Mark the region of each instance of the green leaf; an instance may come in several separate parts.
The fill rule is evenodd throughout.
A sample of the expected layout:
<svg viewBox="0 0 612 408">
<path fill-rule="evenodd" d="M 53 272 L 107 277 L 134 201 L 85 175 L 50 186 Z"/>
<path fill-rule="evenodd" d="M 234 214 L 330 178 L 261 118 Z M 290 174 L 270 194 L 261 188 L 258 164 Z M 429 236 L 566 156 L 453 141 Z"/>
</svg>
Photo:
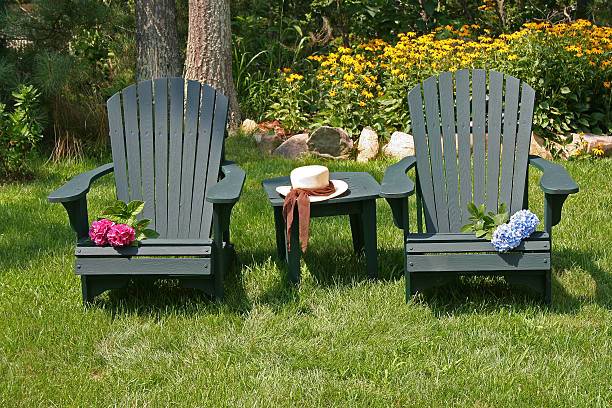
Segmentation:
<svg viewBox="0 0 612 408">
<path fill-rule="evenodd" d="M 493 217 L 495 225 L 498 226 L 506 222 L 507 222 L 508 217 L 508 213 L 501 213 L 503 214 L 498 214 Z"/>
<path fill-rule="evenodd" d="M 481 218 L 484 217 L 485 213 L 485 208 L 484 203 L 477 207 L 478 212 L 478 216 Z"/>
<path fill-rule="evenodd" d="M 148 239 L 152 239 L 157 238 L 161 235 L 159 233 L 154 230 L 150 229 L 144 229 L 142 232 L 142 234 Z"/>
<path fill-rule="evenodd" d="M 466 224 L 462 226 L 461 231 L 462 232 L 466 233 L 473 232 L 473 225 L 471 224 Z"/>
<path fill-rule="evenodd" d="M 472 202 L 468 202 L 467 204 L 467 208 L 470 213 L 471 214 L 475 216 L 479 215 L 478 214 L 478 211 L 476 205 Z"/>
<path fill-rule="evenodd" d="M 561 90 L 560 90 L 562 94 L 567 94 L 571 93 L 571 92 L 570 88 L 566 87 L 562 87 Z"/>
<path fill-rule="evenodd" d="M 489 231 L 483 238 L 490 241 L 492 239 L 493 231 Z"/>
<path fill-rule="evenodd" d="M 477 238 L 480 238 L 486 235 L 487 233 L 487 231 L 483 230 L 478 230 L 474 232 L 476 233 L 475 234 Z"/>
<path fill-rule="evenodd" d="M 130 216 L 134 216 L 139 214 L 144 208 L 144 204 L 146 204 L 142 201 L 135 200 L 126 205 L 126 210 Z"/>
<path fill-rule="evenodd" d="M 151 220 L 149 219 L 143 219 L 137 222 L 135 228 L 139 229 L 143 229 L 147 227 L 151 222 Z"/>
<path fill-rule="evenodd" d="M 499 205 L 498 209 L 498 213 L 502 213 L 506 212 L 506 204 L 507 203 L 503 202 Z"/>
</svg>

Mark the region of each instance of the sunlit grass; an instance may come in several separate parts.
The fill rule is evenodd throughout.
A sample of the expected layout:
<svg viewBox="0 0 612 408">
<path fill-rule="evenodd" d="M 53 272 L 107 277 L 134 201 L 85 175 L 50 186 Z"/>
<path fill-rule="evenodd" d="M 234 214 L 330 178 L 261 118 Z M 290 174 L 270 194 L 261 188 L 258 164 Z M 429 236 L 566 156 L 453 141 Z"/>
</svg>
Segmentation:
<svg viewBox="0 0 612 408">
<path fill-rule="evenodd" d="M 608 244 L 612 235 L 612 160 L 563 163 L 582 189 L 566 201 L 562 223 L 553 232 L 553 305 L 547 308 L 536 294 L 507 286 L 501 279 L 474 278 L 418 296 L 405 305 L 400 231 L 393 226 L 387 203 L 378 200 L 379 281 L 367 281 L 364 258 L 353 255 L 348 217 L 313 219 L 309 248 L 302 261 L 302 283 L 296 288 L 288 283 L 285 265 L 276 258 L 273 217 L 260 184 L 261 179 L 285 175 L 296 165 L 320 162 L 314 158 L 296 162 L 262 156 L 248 138 L 229 138 L 227 154 L 248 172 L 243 194 L 232 215 L 232 235 L 238 254 L 238 264 L 226 280 L 226 301 L 217 304 L 195 291 L 181 289 L 171 282 L 136 285 L 103 294 L 90 309 L 81 306 L 80 283 L 73 270 L 74 237 L 62 206 L 45 203 L 45 196 L 70 177 L 103 162 L 40 165 L 35 182 L 0 187 L 0 406 L 306 406 L 310 407 L 333 406 L 609 406 L 612 402 L 612 387 L 609 380 L 612 351 L 612 258 Z M 89 193 L 91 217 L 114 198 L 113 176 L 104 176 Z M 324 161 L 332 171 L 369 171 L 379 182 L 390 160 L 361 164 L 350 161 Z M 531 209 L 542 217 L 543 198 L 538 189 L 538 171 L 530 172 Z"/>
</svg>

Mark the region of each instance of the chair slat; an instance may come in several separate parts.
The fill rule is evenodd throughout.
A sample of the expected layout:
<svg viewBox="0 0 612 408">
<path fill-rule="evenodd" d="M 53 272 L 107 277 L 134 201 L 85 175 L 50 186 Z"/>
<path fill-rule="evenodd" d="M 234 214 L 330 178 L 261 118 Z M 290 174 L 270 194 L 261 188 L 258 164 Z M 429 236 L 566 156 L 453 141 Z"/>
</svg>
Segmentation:
<svg viewBox="0 0 612 408">
<path fill-rule="evenodd" d="M 505 203 L 509 211 L 511 204 L 512 186 L 514 167 L 516 140 L 516 132 L 518 116 L 519 90 L 520 82 L 517 78 L 506 75 L 506 83 L 503 124 L 503 143 L 499 192 L 499 203 Z"/>
<path fill-rule="evenodd" d="M 179 228 L 179 237 L 188 237 L 191 216 L 192 202 L 192 197 L 194 182 L 194 168 L 196 152 L 196 140 L 198 128 L 198 121 L 200 101 L 200 82 L 190 80 L 187 83 L 187 98 L 185 108 L 185 122 L 182 165 L 180 205 Z M 196 180 L 196 184 L 202 182 L 202 180 Z"/>
<path fill-rule="evenodd" d="M 142 200 L 141 170 L 140 155 L 140 146 L 137 111 L 137 102 L 136 85 L 131 85 L 123 89 L 123 104 L 125 131 L 127 162 L 129 181 L 129 192 L 130 200 Z"/>
<path fill-rule="evenodd" d="M 516 159 L 514 165 L 514 176 L 512 198 L 510 208 L 511 214 L 523 208 L 526 188 L 528 165 L 528 159 L 532 130 L 533 112 L 535 97 L 535 92 L 533 88 L 527 84 L 523 82 L 521 96 L 521 105 L 517 138 Z"/>
<path fill-rule="evenodd" d="M 410 255 L 407 269 L 409 273 L 420 272 L 468 272 L 472 271 L 477 272 L 525 271 L 531 270 L 536 271 L 546 270 L 550 264 L 550 252 L 508 252 L 510 253 L 492 254 L 484 254 L 480 253 L 474 254 L 423 255 Z"/>
<path fill-rule="evenodd" d="M 121 101 L 121 93 L 118 92 L 107 100 L 107 108 L 112 152 L 117 199 L 119 200 L 126 201 L 129 199 L 128 186 L 125 149 L 125 142 L 123 128 Z"/>
<path fill-rule="evenodd" d="M 180 185 L 182 154 L 183 130 L 184 106 L 184 80 L 181 78 L 170 78 L 170 138 L 169 149 L 168 208 L 168 231 L 167 236 L 170 238 L 177 238 L 178 236 L 180 193 Z"/>
<path fill-rule="evenodd" d="M 469 70 L 459 70 L 455 72 L 456 94 L 457 124 L 457 135 L 458 155 L 459 179 L 461 210 L 461 225 L 468 223 L 469 213 L 467 209 L 467 203 L 472 201 L 472 182 L 471 159 L 471 140 L 470 119 Z"/>
<path fill-rule="evenodd" d="M 433 188 L 427 143 L 427 137 L 423 109 L 423 102 L 421 92 L 421 84 L 414 87 L 408 94 L 408 98 L 411 121 L 415 147 L 415 152 L 417 159 L 417 167 L 418 181 L 417 185 L 420 189 L 422 196 L 424 217 L 427 231 L 432 232 L 436 231 L 437 225 L 437 217 L 433 192 Z"/>
<path fill-rule="evenodd" d="M 167 225 L 168 185 L 168 82 L 166 78 L 154 79 L 155 138 L 155 228 L 162 238 L 167 236 Z"/>
<path fill-rule="evenodd" d="M 503 82 L 503 74 L 496 71 L 489 71 L 489 91 L 488 112 L 487 116 L 488 122 L 487 141 L 487 174 L 486 197 L 486 211 L 490 211 L 497 212 L 498 205 L 499 177 L 500 150 L 502 106 Z"/>
<path fill-rule="evenodd" d="M 152 82 L 149 80 L 138 83 L 138 99 L 141 148 L 142 188 L 145 205 L 140 218 L 146 218 L 152 220 L 150 228 L 155 229 L 155 192 L 154 177 L 155 173 L 154 166 L 154 153 L 152 103 Z"/>
<path fill-rule="evenodd" d="M 439 81 L 440 109 L 444 144 L 443 146 L 445 177 L 446 175 L 446 194 L 449 224 L 449 230 L 455 232 L 459 232 L 461 228 L 461 220 L 459 196 L 457 149 L 457 140 L 455 130 L 454 85 L 452 72 L 445 72 L 438 76 Z"/>
<path fill-rule="evenodd" d="M 437 232 L 450 232 L 448 214 L 448 209 L 446 201 L 443 162 L 443 158 L 441 141 L 440 120 L 438 96 L 436 76 L 432 76 L 423 81 L 423 90 L 425 105 L 428 141 L 431 170 L 432 174 L 435 205 L 438 220 L 437 227 Z"/>
<path fill-rule="evenodd" d="M 472 113 L 473 127 L 472 131 L 473 135 L 473 151 L 472 155 L 473 159 L 473 201 L 477 206 L 485 203 L 485 158 L 486 154 L 485 147 L 486 99 L 486 77 L 485 70 L 479 69 L 472 70 Z"/>
<path fill-rule="evenodd" d="M 217 182 L 220 170 L 221 158 L 223 148 L 228 110 L 229 105 L 227 97 L 219 93 L 216 94 L 215 105 L 213 121 L 210 147 L 206 183 L 207 189 Z M 205 201 L 203 208 L 200 236 L 201 238 L 210 236 L 212 224 L 212 203 Z"/>
<path fill-rule="evenodd" d="M 189 238 L 196 238 L 200 237 L 200 233 L 205 190 L 207 184 L 206 179 L 207 174 L 209 153 L 215 102 L 215 90 L 209 86 L 203 84 L 202 89 L 199 130 L 197 145 L 197 154 L 194 177 L 196 181 L 194 185 L 189 233 Z"/>
</svg>

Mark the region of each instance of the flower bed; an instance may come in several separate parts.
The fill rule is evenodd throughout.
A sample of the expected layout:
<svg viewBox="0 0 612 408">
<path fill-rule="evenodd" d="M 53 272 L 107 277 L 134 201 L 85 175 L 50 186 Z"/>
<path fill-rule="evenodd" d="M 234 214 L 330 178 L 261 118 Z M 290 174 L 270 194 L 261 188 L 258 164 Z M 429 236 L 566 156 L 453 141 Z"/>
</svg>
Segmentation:
<svg viewBox="0 0 612 408">
<path fill-rule="evenodd" d="M 537 97 L 534 120 L 535 130 L 547 137 L 572 131 L 610 132 L 612 125 L 610 112 L 612 68 L 612 28 L 596 26 L 587 21 L 581 20 L 573 24 L 560 24 L 556 25 L 527 23 L 521 31 L 492 38 L 489 31 L 476 25 L 466 26 L 456 29 L 450 26 L 440 27 L 428 34 L 419 36 L 412 32 L 400 33 L 396 44 L 390 44 L 377 38 L 352 48 L 339 47 L 328 55 L 314 55 L 309 57 L 318 67 L 303 79 L 295 73 L 281 72 L 281 84 L 273 110 L 279 120 L 284 123 L 283 116 L 289 118 L 293 125 L 301 125 L 308 113 L 316 115 L 314 119 L 321 123 L 344 127 L 354 133 L 367 124 L 379 131 L 408 129 L 410 123 L 406 98 L 407 92 L 416 84 L 431 75 L 450 70 L 482 68 L 500 71 L 526 81 L 536 89 Z M 314 103 L 306 103 L 310 98 Z"/>
</svg>

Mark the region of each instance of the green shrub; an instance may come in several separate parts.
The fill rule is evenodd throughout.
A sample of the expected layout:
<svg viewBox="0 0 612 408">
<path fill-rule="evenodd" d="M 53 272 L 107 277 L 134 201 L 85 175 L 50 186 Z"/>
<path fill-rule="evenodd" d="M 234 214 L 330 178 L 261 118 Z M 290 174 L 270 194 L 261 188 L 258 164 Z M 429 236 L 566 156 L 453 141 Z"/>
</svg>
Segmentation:
<svg viewBox="0 0 612 408">
<path fill-rule="evenodd" d="M 38 143 L 42 138 L 43 124 L 43 116 L 38 106 L 40 94 L 32 85 L 26 86 L 22 85 L 18 90 L 12 93 L 15 103 L 13 112 L 6 112 L 6 105 L 0 102 L 0 161 L 2 165 L 2 178 L 19 178 L 29 175 L 27 163 L 28 156 L 33 152 Z"/>
<path fill-rule="evenodd" d="M 476 25 L 466 26 L 456 29 L 450 26 L 440 27 L 428 34 L 419 36 L 414 32 L 400 33 L 398 42 L 393 45 L 378 38 L 351 48 L 339 47 L 328 55 L 310 55 L 309 59 L 319 64 L 318 70 L 310 75 L 316 86 L 318 104 L 310 111 L 304 111 L 304 105 L 284 103 L 290 111 L 285 116 L 296 116 L 317 113 L 317 122 L 344 127 L 355 135 L 363 126 L 371 126 L 378 131 L 408 130 L 410 123 L 405 95 L 415 85 L 429 76 L 451 70 L 481 68 L 500 71 L 526 81 L 536 90 L 537 96 L 534 118 L 534 130 L 546 138 L 554 138 L 559 134 L 584 131 L 599 133 L 612 131 L 612 118 L 610 113 L 612 65 L 612 28 L 596 26 L 582 19 L 575 23 L 552 26 L 546 23 L 528 23 L 521 31 L 492 38 L 489 30 Z"/>
</svg>

